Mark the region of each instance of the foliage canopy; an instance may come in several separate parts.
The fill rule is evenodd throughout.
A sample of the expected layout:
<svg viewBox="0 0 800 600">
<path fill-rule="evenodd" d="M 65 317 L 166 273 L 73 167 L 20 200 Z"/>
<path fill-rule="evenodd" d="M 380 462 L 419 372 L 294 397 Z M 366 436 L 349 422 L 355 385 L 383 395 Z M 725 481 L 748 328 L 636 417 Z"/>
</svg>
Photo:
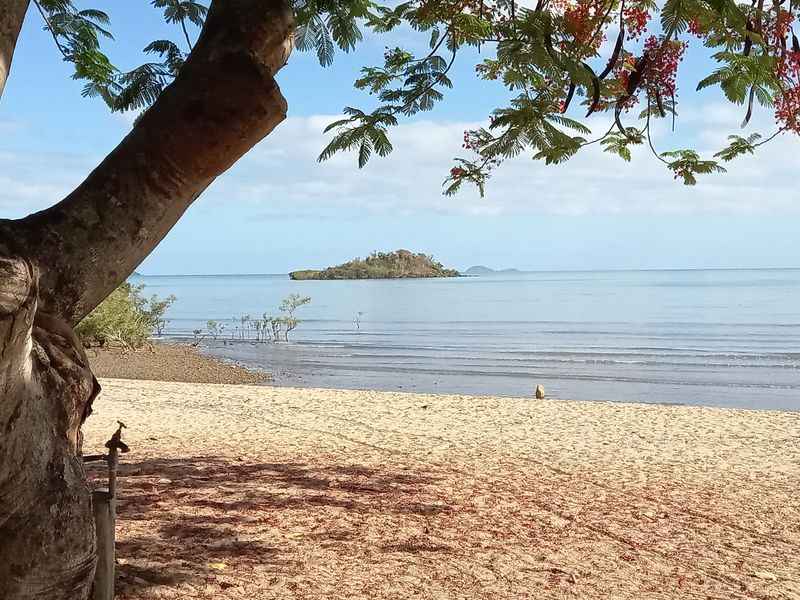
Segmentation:
<svg viewBox="0 0 800 600">
<path fill-rule="evenodd" d="M 388 131 L 402 119 L 433 108 L 453 85 L 448 75 L 459 56 L 479 57 L 475 70 L 478 78 L 504 86 L 509 93 L 508 105 L 495 108 L 485 127 L 465 132 L 463 147 L 468 156 L 458 157 L 445 182 L 445 193 L 454 194 L 465 183 L 475 184 L 482 194 L 489 176 L 504 160 L 525 153 L 548 164 L 562 163 L 593 143 L 629 162 L 633 146 L 645 146 L 682 182 L 692 186 L 699 175 L 726 171 L 722 164 L 755 150 L 784 132 L 800 134 L 800 43 L 793 31 L 800 3 L 796 0 L 738 2 L 734 0 L 590 0 L 413 0 L 396 3 L 373 0 L 292 0 L 297 24 L 295 43 L 299 50 L 314 52 L 322 66 L 332 65 L 336 51 L 353 52 L 367 31 L 386 37 L 408 29 L 426 38 L 428 49 L 420 54 L 404 47 L 386 47 L 383 64 L 364 67 L 354 86 L 374 97 L 372 110 L 345 106 L 343 118 L 327 127 L 335 136 L 319 155 L 322 161 L 342 151 L 354 151 L 361 168 L 375 155 L 386 156 L 393 150 Z M 193 46 L 189 27 L 202 25 L 208 9 L 195 0 L 152 0 L 152 5 L 181 30 L 182 41 L 154 40 L 143 51 L 154 59 L 128 71 L 116 69 L 101 48 L 101 40 L 111 38 L 108 15 L 98 10 L 78 10 L 71 0 L 34 0 L 65 59 L 75 64 L 75 78 L 85 81 L 84 96 L 101 97 L 114 111 L 146 110 L 179 72 Z M 715 69 L 697 83 L 697 91 L 716 85 L 730 102 L 742 106 L 744 128 L 758 105 L 774 112 L 776 131 L 729 137 L 729 145 L 705 159 L 692 149 L 656 150 L 650 133 L 657 119 L 676 120 L 678 104 L 676 73 L 690 44 L 699 56 L 711 55 Z M 594 115 L 608 115 L 600 129 Z M 604 41 L 614 40 L 612 51 L 605 50 Z"/>
</svg>

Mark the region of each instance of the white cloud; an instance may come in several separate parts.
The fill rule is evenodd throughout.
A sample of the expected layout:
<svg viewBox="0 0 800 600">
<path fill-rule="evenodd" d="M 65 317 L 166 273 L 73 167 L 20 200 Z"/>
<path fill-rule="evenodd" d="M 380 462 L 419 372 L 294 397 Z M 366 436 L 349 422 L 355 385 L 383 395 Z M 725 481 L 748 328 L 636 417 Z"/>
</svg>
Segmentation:
<svg viewBox="0 0 800 600">
<path fill-rule="evenodd" d="M 335 116 L 318 116 L 290 118 L 207 191 L 197 210 L 236 211 L 258 218 L 346 218 L 361 214 L 392 215 L 428 214 L 497 215 L 552 214 L 797 214 L 800 210 L 796 192 L 796 174 L 800 166 L 799 139 L 785 135 L 760 150 L 756 157 L 745 157 L 730 164 L 728 174 L 702 177 L 696 187 L 684 187 L 643 147 L 638 148 L 630 164 L 601 151 L 598 146 L 590 147 L 564 165 L 547 166 L 524 155 L 501 166 L 489 182 L 486 199 L 469 189 L 453 197 L 443 197 L 441 185 L 456 155 L 462 155 L 461 142 L 463 131 L 479 123 L 420 121 L 403 124 L 391 133 L 395 151 L 388 159 L 375 158 L 361 171 L 352 155 L 340 155 L 321 165 L 315 159 L 327 140 L 321 131 Z M 97 163 L 97 157 L 65 154 L 18 154 L 0 151 L 0 215 L 13 218 L 49 206 L 72 190 Z M 673 135 L 666 129 L 657 139 L 659 150 L 685 146 L 693 141 L 705 150 L 720 148 L 728 133 L 737 133 L 738 113 L 725 107 L 709 106 L 680 122 L 682 132 L 689 131 L 692 135 Z M 769 114 L 758 117 L 767 125 Z"/>
<path fill-rule="evenodd" d="M 59 153 L 12 152 L 0 151 L 0 218 L 16 218 L 46 208 L 59 201 L 80 183 L 97 163 L 97 157 L 86 155 Z"/>
<path fill-rule="evenodd" d="M 638 148 L 631 163 L 626 163 L 595 146 L 587 149 L 565 164 L 551 167 L 524 155 L 501 166 L 490 181 L 484 200 L 470 189 L 454 197 L 443 197 L 440 186 L 450 167 L 454 156 L 464 154 L 460 146 L 463 131 L 478 123 L 419 121 L 402 125 L 391 133 L 395 151 L 388 159 L 374 158 L 363 171 L 358 169 L 353 155 L 340 155 L 320 166 L 315 159 L 326 142 L 321 129 L 335 117 L 318 116 L 289 119 L 208 192 L 208 203 L 235 201 L 262 207 L 264 216 L 333 215 L 348 211 L 376 214 L 442 213 L 449 214 L 702 214 L 776 214 L 800 212 L 800 203 L 794 201 L 793 186 L 800 162 L 797 137 L 783 136 L 760 150 L 756 157 L 744 157 L 730 164 L 728 174 L 702 177 L 696 187 L 687 187 L 674 180 L 672 174 L 644 147 Z M 691 135 L 678 137 L 665 130 L 656 141 L 661 150 L 684 146 L 693 141 L 708 149 L 720 149 L 729 133 L 735 133 L 739 116 L 716 107 L 709 107 L 706 119 L 693 119 L 683 125 L 691 130 Z"/>
</svg>

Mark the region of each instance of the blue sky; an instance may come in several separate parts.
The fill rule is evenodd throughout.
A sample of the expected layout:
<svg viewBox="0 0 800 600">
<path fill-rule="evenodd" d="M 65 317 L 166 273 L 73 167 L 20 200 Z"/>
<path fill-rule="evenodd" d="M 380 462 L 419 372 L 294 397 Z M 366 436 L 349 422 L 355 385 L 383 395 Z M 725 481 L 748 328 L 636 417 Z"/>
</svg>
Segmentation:
<svg viewBox="0 0 800 600">
<path fill-rule="evenodd" d="M 476 264 L 533 269 L 666 268 L 800 266 L 800 244 L 796 244 L 799 206 L 800 138 L 777 139 L 756 158 L 735 162 L 735 172 L 703 179 L 694 189 L 681 186 L 643 148 L 630 165 L 593 149 L 562 166 L 550 167 L 524 156 L 505 164 L 490 182 L 486 199 L 468 191 L 450 199 L 441 195 L 441 182 L 460 151 L 462 131 L 481 122 L 506 94 L 496 85 L 474 79 L 475 56 L 463 56 L 454 75 L 456 88 L 439 108 L 402 125 L 393 135 L 396 153 L 359 171 L 352 157 L 342 156 L 320 166 L 315 159 L 326 140 L 321 130 L 346 105 L 369 106 L 369 98 L 351 88 L 360 66 L 378 62 L 385 46 L 421 42 L 405 32 L 391 39 L 368 38 L 354 55 L 338 54 L 333 68 L 321 69 L 313 56 L 296 52 L 278 78 L 290 106 L 288 120 L 209 189 L 140 269 L 147 274 L 285 272 L 293 268 L 325 266 L 376 250 L 407 248 L 434 254 L 446 264 L 461 268 Z M 35 13 L 30 14 L 22 34 L 11 77 L 0 105 L 0 217 L 18 217 L 54 203 L 71 190 L 131 128 L 132 115 L 111 115 L 100 101 L 84 100 Z M 692 90 L 709 63 L 695 56 L 682 65 L 680 116 L 675 134 L 665 129 L 656 137 L 660 149 L 694 146 L 714 152 L 730 133 L 738 133 L 743 109 L 729 106 L 714 91 L 696 95 Z M 116 2 L 111 13 L 117 40 L 107 48 L 116 64 L 124 69 L 141 61 L 140 49 L 155 37 L 177 37 L 178 32 L 161 22 L 158 12 L 142 2 Z M 761 110 L 750 129 L 764 133 L 773 130 L 770 112 Z"/>
</svg>

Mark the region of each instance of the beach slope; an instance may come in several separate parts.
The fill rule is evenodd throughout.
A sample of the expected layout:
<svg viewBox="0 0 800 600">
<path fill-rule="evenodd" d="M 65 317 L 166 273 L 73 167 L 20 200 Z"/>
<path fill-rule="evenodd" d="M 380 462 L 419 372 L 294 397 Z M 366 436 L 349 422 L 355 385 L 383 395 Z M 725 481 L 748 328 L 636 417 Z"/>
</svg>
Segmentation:
<svg viewBox="0 0 800 600">
<path fill-rule="evenodd" d="M 120 599 L 421 598 L 649 598 L 800 598 L 800 414 L 662 406 L 174 383 L 105 379 L 94 413 L 85 426 L 87 451 L 99 450 L 119 419 L 128 425 L 125 436 L 132 450 L 123 460 L 118 529 Z"/>
</svg>

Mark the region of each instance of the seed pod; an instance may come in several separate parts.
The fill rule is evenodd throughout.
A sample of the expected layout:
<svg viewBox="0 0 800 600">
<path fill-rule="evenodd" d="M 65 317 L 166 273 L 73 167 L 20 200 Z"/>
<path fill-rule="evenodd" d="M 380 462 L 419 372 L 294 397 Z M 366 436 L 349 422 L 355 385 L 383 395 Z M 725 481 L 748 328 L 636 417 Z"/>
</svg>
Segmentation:
<svg viewBox="0 0 800 600">
<path fill-rule="evenodd" d="M 672 104 L 671 102 L 672 124 L 672 131 L 674 132 L 675 128 L 676 116 L 676 108 L 674 90 L 673 88 L 671 95 Z"/>
<path fill-rule="evenodd" d="M 613 52 L 605 68 L 598 77 L 602 80 L 611 72 L 616 65 L 623 46 L 625 32 L 623 24 L 620 30 Z"/>
<path fill-rule="evenodd" d="M 551 60 L 558 66 L 561 64 L 556 54 L 553 46 L 551 34 L 549 30 L 544 34 L 544 45 L 547 53 Z"/>
<path fill-rule="evenodd" d="M 666 111 L 665 113 L 663 102 L 660 91 L 656 90 L 655 99 L 656 97 L 656 104 L 660 115 L 663 119 L 666 115 Z"/>
<path fill-rule="evenodd" d="M 576 88 L 575 83 L 571 81 L 570 84 L 567 95 L 565 99 L 562 111 L 561 110 L 562 114 L 567 112 L 570 103 L 573 97 Z"/>
<path fill-rule="evenodd" d="M 750 33 L 755 31 L 753 25 L 752 20 L 748 19 L 746 25 L 746 32 L 744 42 L 743 56 L 747 57 L 750 53 L 752 48 L 752 39 Z"/>
<path fill-rule="evenodd" d="M 649 57 L 646 51 L 642 56 L 637 59 L 633 71 L 629 74 L 626 90 L 627 94 L 631 96 L 634 94 L 642 78 L 649 61 Z"/>
<path fill-rule="evenodd" d="M 627 137 L 628 136 L 627 132 L 621 122 L 620 115 L 621 115 L 622 107 L 624 103 L 630 96 L 623 96 L 617 100 L 617 103 L 615 109 L 615 122 L 620 132 Z"/>
<path fill-rule="evenodd" d="M 754 101 L 755 91 L 755 86 L 751 86 L 749 94 L 748 106 L 746 114 L 744 119 L 741 125 L 742 128 L 746 127 L 750 120 L 752 115 Z"/>
<path fill-rule="evenodd" d="M 588 64 L 582 62 L 582 66 L 587 70 L 591 77 L 593 98 L 592 103 L 586 115 L 588 117 L 596 110 L 600 102 L 600 80 Z"/>
</svg>

